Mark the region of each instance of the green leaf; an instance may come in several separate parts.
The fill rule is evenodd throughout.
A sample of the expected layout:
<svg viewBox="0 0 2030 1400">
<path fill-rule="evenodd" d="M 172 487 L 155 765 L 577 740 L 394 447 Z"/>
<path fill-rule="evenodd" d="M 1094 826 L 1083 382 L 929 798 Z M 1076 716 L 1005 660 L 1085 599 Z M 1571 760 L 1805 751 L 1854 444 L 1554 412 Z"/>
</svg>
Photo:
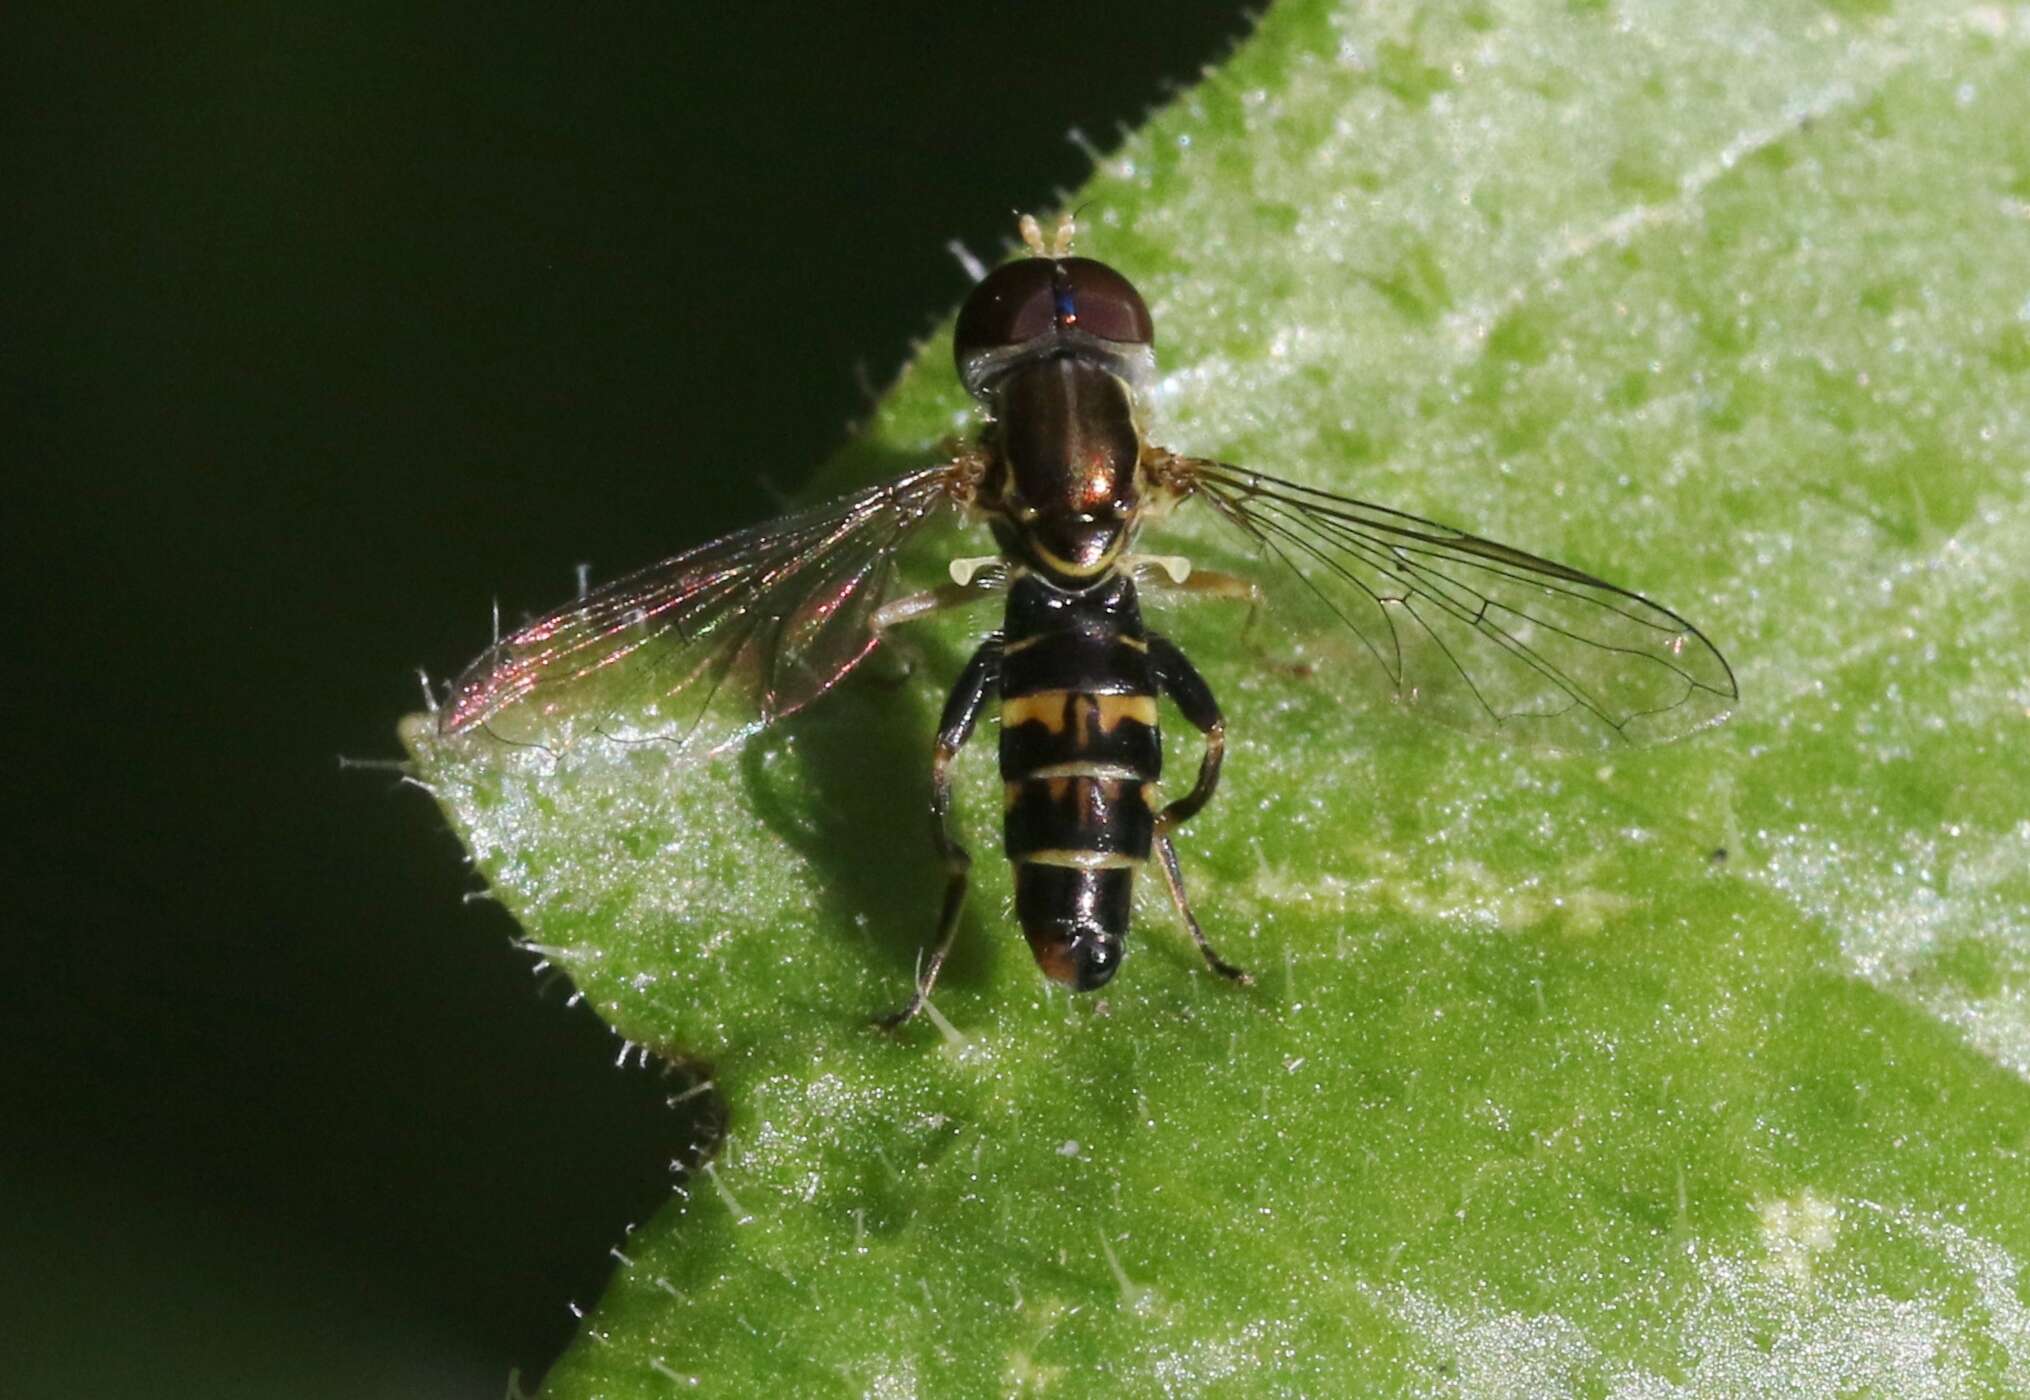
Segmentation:
<svg viewBox="0 0 2030 1400">
<path fill-rule="evenodd" d="M 548 1386 L 556 1397 L 664 1395 L 683 1377 L 719 1393 L 1966 1394 L 2030 1389 L 2030 694 L 2030 27 L 2008 7 L 1783 3 L 1362 6 L 1288 0 L 1228 62 L 1099 164 L 1080 245 L 1136 278 L 1154 308 L 1167 373 L 1151 405 L 1156 440 L 1444 519 L 1627 583 L 1698 620 L 1735 662 L 1746 698 L 1730 725 L 1669 748 L 1576 759 L 1519 754 L 1409 723 L 1344 674 L 1296 674 L 1246 645 L 1220 603 L 1178 623 L 1231 717 L 1226 786 L 1179 843 L 1203 921 L 1222 950 L 1259 974 L 1251 991 L 1209 977 L 1153 889 L 1144 890 L 1134 956 L 1101 998 L 1047 992 L 1010 920 L 990 742 L 963 756 L 959 812 L 980 857 L 962 939 L 929 1019 L 887 1038 L 866 1023 L 904 998 L 941 890 L 924 818 L 930 726 L 982 614 L 924 629 L 914 678 L 858 681 L 722 762 L 684 766 L 656 746 L 579 745 L 561 757 L 405 728 L 414 758 L 503 904 L 625 1038 L 710 1065 L 731 1112 L 717 1164 L 623 1245 L 627 1260 Z M 839 490 L 923 459 L 968 418 L 942 345 L 932 345 L 826 479 Z M 1188 772 L 1196 742 L 1173 723 L 1172 764 Z"/>
</svg>

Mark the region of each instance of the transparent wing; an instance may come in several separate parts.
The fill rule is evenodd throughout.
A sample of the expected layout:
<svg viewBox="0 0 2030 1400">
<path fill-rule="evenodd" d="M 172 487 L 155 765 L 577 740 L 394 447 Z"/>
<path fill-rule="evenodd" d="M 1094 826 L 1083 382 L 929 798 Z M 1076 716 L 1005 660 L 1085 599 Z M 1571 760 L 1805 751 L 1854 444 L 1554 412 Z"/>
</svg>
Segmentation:
<svg viewBox="0 0 2030 1400">
<path fill-rule="evenodd" d="M 1200 495 L 1247 537 L 1251 550 L 1287 568 L 1286 587 L 1272 595 L 1269 609 L 1308 613 L 1383 677 L 1400 704 L 1445 723 L 1558 750 L 1666 742 L 1720 721 L 1739 698 L 1727 661 L 1696 627 L 1667 609 L 1579 570 L 1407 514 L 1214 462 L 1173 457 L 1160 474 L 1175 493 Z"/>
<path fill-rule="evenodd" d="M 889 483 L 707 543 L 599 587 L 498 641 L 462 674 L 440 716 L 440 731 L 453 735 L 480 727 L 512 741 L 554 743 L 587 726 L 608 738 L 694 742 L 714 753 L 809 704 L 837 683 L 877 645 L 871 618 L 892 589 L 897 549 L 964 487 L 959 463 L 913 472 Z"/>
</svg>

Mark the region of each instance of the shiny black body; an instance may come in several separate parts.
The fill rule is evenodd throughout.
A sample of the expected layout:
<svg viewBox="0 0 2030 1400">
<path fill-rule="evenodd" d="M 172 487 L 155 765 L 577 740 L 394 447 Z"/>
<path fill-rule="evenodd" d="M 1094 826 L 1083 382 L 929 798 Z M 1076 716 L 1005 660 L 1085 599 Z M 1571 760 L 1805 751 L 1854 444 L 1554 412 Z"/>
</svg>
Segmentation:
<svg viewBox="0 0 2030 1400">
<path fill-rule="evenodd" d="M 1031 575 L 1011 588 L 1002 642 L 1000 768 L 1004 786 L 1004 840 L 1007 857 L 1015 863 L 1016 915 L 1040 961 L 1082 990 L 1097 986 L 1113 973 L 1128 930 L 1134 874 L 1150 854 L 1162 752 L 1156 717 L 1156 681 L 1132 580 L 1119 574 L 1086 593 L 1067 593 Z"/>
<path fill-rule="evenodd" d="M 1173 644 L 1144 625 L 1132 576 L 1117 570 L 1083 591 L 1065 589 L 1032 574 L 1019 577 L 1010 588 L 1004 628 L 984 641 L 952 692 L 940 728 L 940 754 L 949 756 L 965 743 L 988 700 L 998 692 L 1001 716 L 999 759 L 1004 788 L 1004 848 L 1015 869 L 1016 915 L 1045 974 L 1078 990 L 1094 990 L 1111 978 L 1125 952 L 1135 876 L 1159 839 L 1157 787 L 1164 759 L 1156 705 L 1167 694 L 1194 726 L 1215 735 L 1223 725 L 1218 706 L 1202 678 Z M 1172 824 L 1197 809 L 1169 812 Z"/>
<path fill-rule="evenodd" d="M 939 843 L 953 870 L 939 946 L 921 992 L 948 946 L 966 879 L 967 857 L 950 832 L 948 765 L 992 697 L 999 696 L 1005 851 L 1014 866 L 1016 913 L 1036 960 L 1048 977 L 1078 990 L 1095 990 L 1112 978 L 1125 952 L 1136 873 L 1159 851 L 1173 897 L 1215 969 L 1240 976 L 1210 952 L 1190 915 L 1166 831 L 1202 806 L 1217 778 L 1223 722 L 1209 689 L 1177 649 L 1144 625 L 1128 556 L 1145 494 L 1142 439 L 1130 377 L 1152 334 L 1146 307 L 1119 274 L 1090 260 L 1056 258 L 1011 264 L 989 275 L 962 310 L 954 344 L 962 373 L 991 416 L 975 503 L 1013 567 L 1003 628 L 984 642 L 952 691 L 940 727 L 933 808 Z M 1208 737 L 1208 756 L 1191 796 L 1164 809 L 1156 796 L 1163 760 L 1157 701 L 1167 693 Z"/>
<path fill-rule="evenodd" d="M 514 743 L 568 742 L 586 710 L 654 722 L 647 736 L 716 753 L 819 699 L 869 655 L 892 627 L 1006 586 L 1005 619 L 965 666 L 944 710 L 931 767 L 935 841 L 949 872 L 936 936 L 908 1004 L 884 1023 L 896 1026 L 921 1010 L 956 936 L 971 864 L 952 822 L 951 765 L 991 705 L 999 714 L 1005 850 L 1013 863 L 1017 913 L 1039 966 L 1053 980 L 1083 991 L 1105 985 L 1123 958 L 1136 873 L 1152 865 L 1210 969 L 1238 982 L 1248 977 L 1216 954 L 1190 910 L 1172 836 L 1216 791 L 1224 754 L 1224 719 L 1206 684 L 1174 645 L 1145 626 L 1137 586 L 1258 607 L 1266 598 L 1253 579 L 1131 553 L 1139 526 L 1189 501 L 1220 519 L 1321 632 L 1320 658 L 1344 657 L 1386 684 L 1394 703 L 1462 727 L 1556 747 L 1665 742 L 1721 721 L 1740 693 L 1724 656 L 1685 618 L 1589 573 L 1412 514 L 1148 443 L 1138 409 L 1155 373 L 1153 318 L 1130 282 L 1106 264 L 1069 255 L 1069 220 L 1047 250 L 1034 220 L 1023 220 L 1031 254 L 990 271 L 962 305 L 952 342 L 959 377 L 987 420 L 981 437 L 950 460 L 698 547 L 605 585 L 499 639 L 457 681 L 438 721 L 446 737 L 482 728 Z M 948 507 L 991 529 L 1000 561 L 954 560 L 948 585 L 890 598 L 896 551 Z M 1159 807 L 1162 701 L 1203 734 L 1204 750 L 1191 788 Z"/>
</svg>

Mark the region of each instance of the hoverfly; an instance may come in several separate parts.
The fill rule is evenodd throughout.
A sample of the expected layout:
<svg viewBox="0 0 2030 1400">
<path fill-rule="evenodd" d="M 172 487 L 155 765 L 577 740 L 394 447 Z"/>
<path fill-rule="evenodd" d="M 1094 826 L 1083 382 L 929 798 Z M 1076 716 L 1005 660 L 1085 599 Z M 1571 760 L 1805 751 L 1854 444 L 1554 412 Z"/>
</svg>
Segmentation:
<svg viewBox="0 0 2030 1400">
<path fill-rule="evenodd" d="M 718 539 L 600 587 L 498 641 L 458 678 L 439 725 L 447 735 L 492 725 L 512 712 L 560 713 L 590 686 L 614 681 L 687 741 L 707 714 L 735 717 L 735 741 L 816 701 L 872 653 L 888 629 L 932 612 L 1000 595 L 1005 617 L 966 663 L 942 712 L 931 763 L 933 836 L 948 877 L 934 936 L 907 1004 L 880 1024 L 897 1027 L 922 1008 L 956 935 L 971 860 L 951 821 L 951 765 L 989 705 L 998 702 L 1005 850 L 1014 867 L 1015 912 L 1043 974 L 1084 992 L 1106 985 L 1124 957 L 1134 875 L 1153 859 L 1182 922 L 1213 972 L 1244 983 L 1248 974 L 1220 957 L 1192 912 L 1171 835 L 1211 799 L 1221 776 L 1226 721 L 1209 685 L 1175 644 L 1144 624 L 1139 587 L 1259 603 L 1256 582 L 1135 551 L 1140 527 L 1194 500 L 1233 527 L 1250 553 L 1339 638 L 1353 663 L 1378 667 L 1401 702 L 1466 724 L 1569 746 L 1670 740 L 1720 720 L 1739 696 L 1728 662 L 1693 625 L 1669 610 L 1582 571 L 1424 519 L 1211 460 L 1182 456 L 1145 439 L 1139 407 L 1156 373 L 1152 316 L 1130 281 L 1105 263 L 1071 255 L 1068 217 L 1047 248 L 1034 218 L 1020 224 L 1029 255 L 992 270 L 963 301 L 953 337 L 958 373 L 986 417 L 979 439 L 947 461 L 797 514 Z M 992 532 L 996 556 L 952 562 L 950 583 L 896 598 L 896 552 L 930 521 L 955 511 Z M 1205 744 L 1192 787 L 1163 803 L 1158 698 L 1169 698 Z"/>
</svg>

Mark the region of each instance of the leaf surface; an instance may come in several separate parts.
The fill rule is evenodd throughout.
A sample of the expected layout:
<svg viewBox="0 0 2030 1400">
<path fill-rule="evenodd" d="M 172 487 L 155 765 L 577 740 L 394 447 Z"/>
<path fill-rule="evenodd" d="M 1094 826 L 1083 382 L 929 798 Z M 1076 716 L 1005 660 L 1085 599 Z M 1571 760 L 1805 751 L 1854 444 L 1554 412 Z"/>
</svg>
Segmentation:
<svg viewBox="0 0 2030 1400">
<path fill-rule="evenodd" d="M 2030 38 L 2020 9 L 1884 3 L 1360 6 L 1284 0 L 1233 57 L 1102 160 L 1088 188 L 1082 248 L 1134 277 L 1154 310 L 1165 371 L 1150 407 L 1157 441 L 1453 523 L 1637 589 L 1693 619 L 1735 663 L 1745 699 L 1729 725 L 1670 747 L 1566 759 L 1471 743 L 1393 712 L 1367 686 L 1291 671 L 1214 603 L 1167 621 L 1222 697 L 1232 728 L 1224 790 L 1179 842 L 1201 917 L 1221 950 L 1258 974 L 1250 992 L 1211 979 L 1148 887 L 1130 960 L 1101 999 L 1049 994 L 1009 918 L 990 733 L 962 758 L 959 809 L 979 860 L 963 937 L 928 1018 L 889 1039 L 866 1022 L 903 999 L 941 892 L 923 815 L 936 708 L 989 612 L 922 627 L 913 676 L 859 679 L 716 764 L 687 764 L 655 746 L 578 745 L 561 756 L 406 727 L 413 755 L 497 896 L 624 1038 L 709 1064 L 731 1116 L 715 1166 L 621 1246 L 627 1260 L 545 1389 L 554 1397 L 743 1394 L 1969 1395 L 2030 1391 L 2030 663 Z M 970 420 L 941 343 L 932 345 L 825 479 L 840 492 L 920 460 Z M 1149 546 L 1189 555 L 1214 529 L 1183 520 Z M 1172 717 L 1172 775 L 1190 772 L 1196 742 Z"/>
</svg>

